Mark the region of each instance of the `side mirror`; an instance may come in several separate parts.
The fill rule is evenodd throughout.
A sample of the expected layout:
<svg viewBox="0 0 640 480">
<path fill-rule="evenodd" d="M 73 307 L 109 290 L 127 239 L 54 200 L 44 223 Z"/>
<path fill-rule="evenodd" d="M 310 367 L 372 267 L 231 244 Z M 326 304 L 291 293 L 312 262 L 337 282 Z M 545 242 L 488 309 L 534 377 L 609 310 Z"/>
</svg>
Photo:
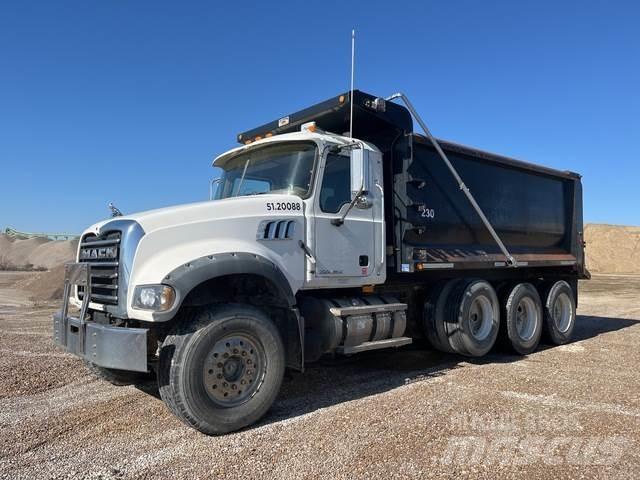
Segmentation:
<svg viewBox="0 0 640 480">
<path fill-rule="evenodd" d="M 370 190 L 369 175 L 369 157 L 370 151 L 363 148 L 359 148 L 350 150 L 351 190 L 351 198 L 354 199 L 359 193 L 361 194 Z"/>
</svg>

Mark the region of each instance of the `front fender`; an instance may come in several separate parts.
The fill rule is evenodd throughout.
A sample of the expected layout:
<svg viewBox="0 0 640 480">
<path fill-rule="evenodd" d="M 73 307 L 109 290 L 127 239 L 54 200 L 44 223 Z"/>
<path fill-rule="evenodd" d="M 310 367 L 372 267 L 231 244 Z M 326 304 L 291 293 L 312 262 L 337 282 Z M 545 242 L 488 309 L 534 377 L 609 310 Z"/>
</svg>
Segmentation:
<svg viewBox="0 0 640 480">
<path fill-rule="evenodd" d="M 253 274 L 266 278 L 276 286 L 281 297 L 285 299 L 289 306 L 294 306 L 296 302 L 295 295 L 286 277 L 276 264 L 259 255 L 245 252 L 235 252 L 204 256 L 180 266 L 165 276 L 162 283 L 171 286 L 175 289 L 177 297 L 174 307 L 168 311 L 153 314 L 153 321 L 165 321 L 173 318 L 187 295 L 197 286 L 208 280 L 224 276 L 236 274 Z"/>
<path fill-rule="evenodd" d="M 299 198 L 285 195 L 241 197 L 152 213 L 140 217 L 141 224 L 146 233 L 142 238 L 136 250 L 129 284 L 128 317 L 145 321 L 158 321 L 157 315 L 151 312 L 132 308 L 134 286 L 165 283 L 179 272 L 190 272 L 190 278 L 215 278 L 227 270 L 236 273 L 253 273 L 239 268 L 248 268 L 250 256 L 261 258 L 253 268 L 265 274 L 275 269 L 264 266 L 269 264 L 277 266 L 279 282 L 284 277 L 289 290 L 295 294 L 304 284 L 304 253 L 298 243 L 304 239 L 305 224 L 304 215 L 304 204 Z M 293 229 L 283 238 L 265 237 L 263 224 L 282 220 L 293 221 Z M 299 207 L 283 211 L 275 211 L 267 207 L 277 201 Z M 206 265 L 200 273 L 195 272 L 194 264 Z M 225 262 L 209 261 L 209 257 L 226 260 Z M 187 293 L 178 292 L 181 296 Z"/>
</svg>

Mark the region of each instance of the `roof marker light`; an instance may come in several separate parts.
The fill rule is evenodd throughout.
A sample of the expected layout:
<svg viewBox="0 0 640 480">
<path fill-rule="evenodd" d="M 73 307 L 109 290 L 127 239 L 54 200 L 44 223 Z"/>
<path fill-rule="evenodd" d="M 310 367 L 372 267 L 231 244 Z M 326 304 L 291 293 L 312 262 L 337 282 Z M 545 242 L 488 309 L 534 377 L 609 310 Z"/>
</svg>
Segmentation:
<svg viewBox="0 0 640 480">
<path fill-rule="evenodd" d="M 301 125 L 301 132 L 314 133 L 317 129 L 316 123 L 313 120 L 312 122 L 308 122 Z"/>
</svg>

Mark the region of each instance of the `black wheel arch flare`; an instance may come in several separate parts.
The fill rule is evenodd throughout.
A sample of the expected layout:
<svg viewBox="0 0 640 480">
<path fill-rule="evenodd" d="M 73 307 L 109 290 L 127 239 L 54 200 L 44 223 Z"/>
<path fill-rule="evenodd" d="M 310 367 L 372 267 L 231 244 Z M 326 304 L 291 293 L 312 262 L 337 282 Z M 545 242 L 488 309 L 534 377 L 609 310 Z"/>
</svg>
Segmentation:
<svg viewBox="0 0 640 480">
<path fill-rule="evenodd" d="M 166 312 L 153 313 L 154 321 L 166 321 L 171 319 L 178 311 L 184 300 L 193 289 L 204 282 L 220 277 L 238 274 L 251 274 L 263 277 L 270 281 L 277 289 L 281 297 L 286 300 L 289 307 L 294 307 L 296 303 L 296 298 L 285 275 L 278 266 L 261 255 L 245 252 L 233 252 L 229 253 L 214 254 L 201 257 L 177 267 L 163 278 L 162 283 L 173 287 L 176 292 L 176 301 L 174 306 Z"/>
</svg>

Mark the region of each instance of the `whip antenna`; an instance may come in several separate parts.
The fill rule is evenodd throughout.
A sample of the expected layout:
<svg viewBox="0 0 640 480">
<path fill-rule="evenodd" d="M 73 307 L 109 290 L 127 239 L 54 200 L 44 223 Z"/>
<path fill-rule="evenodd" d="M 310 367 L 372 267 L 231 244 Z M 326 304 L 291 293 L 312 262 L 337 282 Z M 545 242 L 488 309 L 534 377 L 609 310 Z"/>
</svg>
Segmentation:
<svg viewBox="0 0 640 480">
<path fill-rule="evenodd" d="M 352 32 L 351 43 L 351 75 L 350 98 L 350 125 L 349 134 L 350 138 L 353 138 L 353 109 L 354 103 L 353 99 L 354 97 L 353 91 L 354 93 L 354 70 L 355 48 L 355 31 L 353 28 Z"/>
</svg>

